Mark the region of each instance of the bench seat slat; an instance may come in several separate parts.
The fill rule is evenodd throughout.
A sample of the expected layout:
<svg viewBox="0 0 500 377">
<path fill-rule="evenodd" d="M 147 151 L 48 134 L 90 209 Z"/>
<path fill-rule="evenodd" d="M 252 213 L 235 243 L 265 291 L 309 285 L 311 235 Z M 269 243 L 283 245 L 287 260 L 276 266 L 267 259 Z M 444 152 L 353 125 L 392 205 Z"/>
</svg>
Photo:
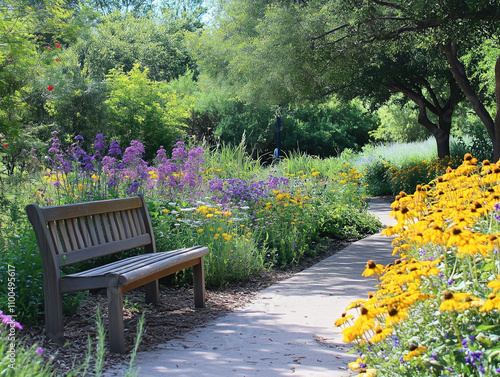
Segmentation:
<svg viewBox="0 0 500 377">
<path fill-rule="evenodd" d="M 79 290 L 101 288 L 105 288 L 112 284 L 131 289 L 142 284 L 133 284 L 160 273 L 164 274 L 165 270 L 169 268 L 173 268 L 177 271 L 184 268 L 179 268 L 179 266 L 186 266 L 196 264 L 198 259 L 209 253 L 208 247 L 195 246 L 197 247 L 165 252 L 160 252 L 135 256 L 111 263 L 107 265 L 78 273 L 63 276 L 60 280 L 61 288 L 62 292 L 68 292 L 72 290 Z"/>
</svg>

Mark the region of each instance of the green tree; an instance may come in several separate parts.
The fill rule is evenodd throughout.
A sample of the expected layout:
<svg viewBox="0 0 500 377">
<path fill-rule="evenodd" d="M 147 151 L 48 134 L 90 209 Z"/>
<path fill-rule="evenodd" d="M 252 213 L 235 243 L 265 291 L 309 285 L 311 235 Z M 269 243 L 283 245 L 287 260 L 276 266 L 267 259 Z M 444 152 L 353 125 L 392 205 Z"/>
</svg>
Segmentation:
<svg viewBox="0 0 500 377">
<path fill-rule="evenodd" d="M 170 12 L 166 12 L 159 18 L 149 14 L 145 16 L 137 16 L 129 13 L 125 14 L 115 12 L 100 19 L 94 27 L 72 47 L 78 55 L 78 61 L 85 73 L 91 80 L 102 81 L 111 69 L 122 68 L 124 72 L 130 71 L 134 65 L 138 63 L 142 66 L 148 68 L 150 78 L 155 81 L 168 81 L 176 78 L 185 73 L 187 69 L 196 70 L 196 65 L 192 60 L 184 42 L 184 35 L 187 30 L 193 30 L 194 19 L 189 17 L 178 19 Z"/>
<path fill-rule="evenodd" d="M 71 28 L 67 21 L 72 13 L 64 9 L 64 1 L 58 0 L 50 2 L 46 1 L 5 0 L 0 3 L 0 133 L 9 140 L 13 140 L 21 135 L 20 132 L 29 114 L 25 101 L 25 97 L 30 94 L 32 85 L 41 70 L 45 67 L 55 64 L 53 52 L 61 45 L 62 41 L 72 36 Z M 46 88 L 50 88 L 50 83 L 46 82 Z"/>
<path fill-rule="evenodd" d="M 189 99 L 185 97 L 183 98 L 170 88 L 168 84 L 151 81 L 148 77 L 148 68 L 142 70 L 139 65 L 135 64 L 130 72 L 126 73 L 120 69 L 112 69 L 107 78 L 109 93 L 105 104 L 108 106 L 110 127 L 114 135 L 118 137 L 121 144 L 126 146 L 132 140 L 141 141 L 145 147 L 147 159 L 153 159 L 159 147 L 163 145 L 167 149 L 171 147 L 178 138 L 182 135 L 186 120 L 190 114 L 191 107 L 188 103 Z"/>
<path fill-rule="evenodd" d="M 241 0 L 223 1 L 225 12 L 220 12 L 220 18 L 202 39 L 214 53 L 207 49 L 203 50 L 199 61 L 212 74 L 222 75 L 239 84 L 242 95 L 248 94 L 279 103 L 290 99 L 318 97 L 331 92 L 339 93 L 348 98 L 358 97 L 371 99 L 375 104 L 385 103 L 393 92 L 402 93 L 419 107 L 419 122 L 433 134 L 437 141 L 439 157 L 449 153 L 449 136 L 453 111 L 464 96 L 470 101 L 493 139 L 497 135 L 478 95 L 459 59 L 472 47 L 494 36 L 499 26 L 500 3 L 489 0 L 466 1 L 446 0 L 438 2 L 400 0 L 386 1 L 341 0 L 295 1 L 278 0 L 245 2 Z M 472 59 L 469 68 L 478 69 Z"/>
</svg>

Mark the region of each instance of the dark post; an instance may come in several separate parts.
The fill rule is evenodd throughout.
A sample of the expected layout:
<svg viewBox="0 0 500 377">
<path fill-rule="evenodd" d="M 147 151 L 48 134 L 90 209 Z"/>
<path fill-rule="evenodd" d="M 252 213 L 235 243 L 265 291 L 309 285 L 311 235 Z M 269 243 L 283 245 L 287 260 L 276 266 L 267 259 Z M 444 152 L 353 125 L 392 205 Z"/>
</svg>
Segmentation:
<svg viewBox="0 0 500 377">
<path fill-rule="evenodd" d="M 281 145 L 281 119 L 279 114 L 278 112 L 277 119 L 277 141 L 278 159 L 280 155 Z"/>
</svg>

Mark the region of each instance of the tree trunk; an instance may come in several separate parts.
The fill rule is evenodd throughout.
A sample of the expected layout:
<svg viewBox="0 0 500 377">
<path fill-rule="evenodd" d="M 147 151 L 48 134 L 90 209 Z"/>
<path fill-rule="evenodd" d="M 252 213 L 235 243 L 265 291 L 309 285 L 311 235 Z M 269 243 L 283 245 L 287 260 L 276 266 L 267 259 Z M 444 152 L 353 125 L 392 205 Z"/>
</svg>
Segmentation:
<svg viewBox="0 0 500 377">
<path fill-rule="evenodd" d="M 436 128 L 433 134 L 435 138 L 437 146 L 437 150 L 438 158 L 441 159 L 450 156 L 450 134 L 449 130 L 444 130 L 440 128 Z"/>
<path fill-rule="evenodd" d="M 449 64 L 451 72 L 458 85 L 471 104 L 473 109 L 485 126 L 493 145 L 494 151 L 494 162 L 498 161 L 500 157 L 500 121 L 498 113 L 498 107 L 500 102 L 497 96 L 497 116 L 494 120 L 479 98 L 472 86 L 469 80 L 464 66 L 459 60 L 457 56 L 457 48 L 455 42 L 450 42 L 440 46 L 445 55 Z M 495 92 L 499 97 L 500 85 L 500 68 L 498 59 L 495 67 L 496 85 Z"/>
</svg>

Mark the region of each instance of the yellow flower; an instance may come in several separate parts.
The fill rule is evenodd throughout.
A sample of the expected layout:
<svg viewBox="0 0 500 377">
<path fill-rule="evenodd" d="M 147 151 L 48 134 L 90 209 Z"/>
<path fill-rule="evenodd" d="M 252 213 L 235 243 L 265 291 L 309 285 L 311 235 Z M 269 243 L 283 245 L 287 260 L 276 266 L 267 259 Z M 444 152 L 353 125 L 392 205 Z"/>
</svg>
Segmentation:
<svg viewBox="0 0 500 377">
<path fill-rule="evenodd" d="M 346 308 L 347 312 L 348 311 L 351 309 L 359 307 L 367 301 L 364 299 L 359 299 L 350 303 Z"/>
<path fill-rule="evenodd" d="M 363 363 L 363 359 L 361 357 L 357 357 L 359 358 L 354 362 L 348 363 L 349 368 L 353 371 L 358 371 L 360 368 L 360 364 Z"/>
<path fill-rule="evenodd" d="M 498 275 L 497 278 L 499 280 L 493 281 L 492 281 L 486 286 L 489 288 L 493 288 L 493 292 L 496 293 L 500 290 L 500 275 Z"/>
<path fill-rule="evenodd" d="M 364 369 L 364 368 L 359 370 L 360 372 L 360 374 L 356 377 L 376 377 L 376 369 L 370 368 Z"/>
<path fill-rule="evenodd" d="M 362 276 L 367 276 L 365 277 L 371 276 L 375 274 L 378 275 L 382 274 L 384 267 L 384 266 L 380 264 L 376 264 L 374 261 L 370 260 L 369 260 L 366 265 L 366 268 L 362 274 Z"/>
<path fill-rule="evenodd" d="M 343 314 L 342 312 L 342 317 L 336 320 L 334 324 L 336 327 L 340 327 L 341 326 L 348 321 L 353 318 L 353 315 L 348 315 L 344 312 Z"/>
<path fill-rule="evenodd" d="M 167 209 L 163 209 L 163 211 L 162 212 L 166 214 L 170 212 L 171 211 Z"/>
<path fill-rule="evenodd" d="M 421 354 L 426 350 L 427 350 L 427 347 L 423 346 L 416 346 L 412 344 L 411 346 L 410 344 L 410 352 L 402 358 L 406 361 L 410 360 L 412 358 Z"/>
<path fill-rule="evenodd" d="M 370 342 L 376 343 L 384 339 L 389 335 L 392 334 L 393 330 L 392 328 L 387 328 L 383 329 L 379 326 L 374 329 L 374 330 L 376 334 L 370 339 Z"/>
<path fill-rule="evenodd" d="M 96 181 L 100 178 L 96 175 L 94 174 L 90 177 L 94 180 Z"/>
<path fill-rule="evenodd" d="M 399 308 L 395 306 L 392 306 L 388 307 L 388 316 L 386 319 L 386 324 L 385 322 L 386 327 L 388 327 L 392 326 L 396 323 L 397 323 L 406 318 L 407 314 L 406 311 Z"/>
<path fill-rule="evenodd" d="M 206 218 L 210 218 L 214 216 L 215 215 L 211 213 L 207 213 L 209 214 L 206 214 Z"/>
<path fill-rule="evenodd" d="M 81 190 L 83 189 L 83 185 L 82 184 L 78 184 L 78 189 Z"/>
<path fill-rule="evenodd" d="M 489 312 L 496 308 L 500 310 L 500 297 L 495 297 L 497 296 L 493 293 L 492 293 L 488 296 L 487 300 L 484 304 L 479 310 L 481 312 Z"/>
<path fill-rule="evenodd" d="M 312 176 L 316 176 L 320 174 L 320 172 L 316 171 L 311 173 Z"/>
<path fill-rule="evenodd" d="M 454 293 L 448 290 L 446 290 L 443 294 L 443 301 L 440 306 L 438 310 L 441 311 L 445 311 L 456 310 L 460 308 L 460 302 L 467 298 L 469 294 L 465 293 Z"/>
<path fill-rule="evenodd" d="M 201 228 L 199 230 L 198 228 L 198 233 L 201 233 L 205 230 Z"/>
</svg>

